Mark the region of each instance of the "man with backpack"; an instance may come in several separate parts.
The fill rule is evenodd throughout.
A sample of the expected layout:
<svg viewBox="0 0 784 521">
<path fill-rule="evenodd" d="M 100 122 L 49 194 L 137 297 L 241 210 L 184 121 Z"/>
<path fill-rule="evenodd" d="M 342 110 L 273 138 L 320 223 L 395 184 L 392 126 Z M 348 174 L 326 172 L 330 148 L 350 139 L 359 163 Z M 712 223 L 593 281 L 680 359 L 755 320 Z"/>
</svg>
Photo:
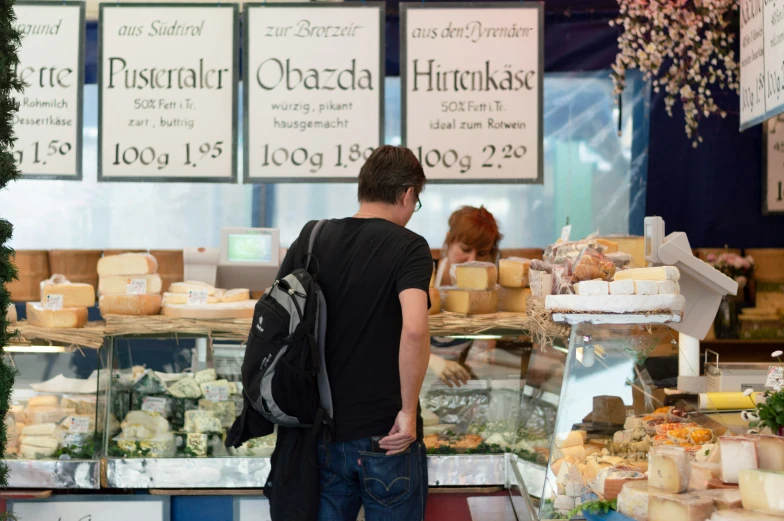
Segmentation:
<svg viewBox="0 0 784 521">
<path fill-rule="evenodd" d="M 271 423 L 278 424 L 278 438 L 270 480 L 264 494 L 270 493 L 272 520 L 355 521 L 362 505 L 367 521 L 423 521 L 428 487 L 426 453 L 422 440 L 422 424 L 418 400 L 429 357 L 428 290 L 434 264 L 426 239 L 404 228 L 421 205 L 419 198 L 427 179 L 419 162 L 409 148 L 384 146 L 375 150 L 360 170 L 358 188 L 359 212 L 348 218 L 308 223 L 283 260 L 276 285 L 258 303 L 243 365 L 245 408 L 227 441 L 229 445 L 270 431 Z M 318 466 L 307 461 L 316 454 Z"/>
</svg>

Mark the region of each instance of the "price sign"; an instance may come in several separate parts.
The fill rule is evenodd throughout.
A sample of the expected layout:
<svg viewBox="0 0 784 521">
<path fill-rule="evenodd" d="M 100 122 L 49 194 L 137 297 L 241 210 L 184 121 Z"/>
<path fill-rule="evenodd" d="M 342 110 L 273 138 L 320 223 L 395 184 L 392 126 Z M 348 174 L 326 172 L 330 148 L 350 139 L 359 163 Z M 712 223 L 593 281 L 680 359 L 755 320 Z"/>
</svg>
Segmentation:
<svg viewBox="0 0 784 521">
<path fill-rule="evenodd" d="M 72 434 L 82 434 L 91 432 L 90 429 L 90 418 L 85 416 L 73 416 L 70 423 L 68 428 L 68 432 Z"/>
<path fill-rule="evenodd" d="M 765 165 L 763 172 L 763 214 L 784 214 L 784 114 L 780 114 L 766 122 L 763 132 Z"/>
<path fill-rule="evenodd" d="M 147 279 L 128 279 L 126 282 L 126 295 L 143 295 L 147 293 Z"/>
<path fill-rule="evenodd" d="M 44 304 L 45 309 L 50 310 L 58 311 L 63 309 L 63 295 L 59 294 L 47 294 Z"/>
<path fill-rule="evenodd" d="M 762 9 L 762 0 L 742 0 L 740 37 L 741 41 L 740 69 L 741 109 L 740 113 L 741 129 L 751 126 L 760 122 L 765 118 L 767 98 L 765 71 L 766 67 L 765 44 L 765 37 L 764 33 L 765 19 Z"/>
<path fill-rule="evenodd" d="M 13 512 L 18 519 L 42 521 L 136 521 L 140 519 L 147 521 L 163 521 L 169 519 L 171 509 L 168 498 L 151 497 L 135 497 L 131 500 L 114 500 L 107 497 L 91 497 L 86 501 L 82 499 L 86 496 L 55 496 L 50 499 L 36 500 L 17 500 L 9 501 L 9 512 Z"/>
<path fill-rule="evenodd" d="M 175 181 L 234 182 L 236 174 L 236 134 L 238 5 L 234 4 L 203 5 L 139 4 L 121 4 L 105 3 L 100 5 L 99 108 L 99 181 Z"/>
<path fill-rule="evenodd" d="M 229 401 L 229 391 L 228 387 L 223 386 L 213 385 L 208 384 L 204 386 L 205 395 L 205 399 L 215 402 Z"/>
<path fill-rule="evenodd" d="M 363 2 L 359 5 L 315 3 L 307 6 L 278 4 L 244 4 L 245 51 L 243 72 L 244 98 L 244 153 L 246 182 L 268 182 L 272 180 L 305 179 L 314 181 L 355 180 L 364 161 L 383 140 L 384 25 L 385 21 L 383 3 Z"/>
<path fill-rule="evenodd" d="M 159 397 L 145 396 L 143 400 L 141 408 L 142 411 L 152 412 L 156 412 L 162 414 L 166 411 L 168 402 L 166 398 Z"/>
<path fill-rule="evenodd" d="M 188 295 L 188 304 L 193 305 L 202 305 L 207 304 L 208 300 L 208 294 L 207 290 L 189 290 Z"/>
<path fill-rule="evenodd" d="M 17 140 L 12 151 L 14 160 L 24 176 L 28 178 L 82 180 L 82 128 L 84 30 L 84 4 L 80 2 L 15 2 L 16 29 L 22 34 L 22 43 L 19 53 L 20 62 L 14 71 L 25 84 L 24 92 L 11 92 L 12 97 L 19 103 L 19 110 L 12 120 Z"/>
<path fill-rule="evenodd" d="M 490 181 L 543 183 L 543 177 L 543 53 L 543 8 L 540 3 L 468 4 L 464 6 L 410 3 L 402 5 L 401 73 L 403 104 L 403 142 L 417 154 L 430 180 L 483 183 Z"/>
<path fill-rule="evenodd" d="M 781 385 L 784 381 L 784 370 L 779 366 L 769 366 L 769 371 L 766 380 L 765 387 L 773 387 L 777 385 Z"/>
</svg>

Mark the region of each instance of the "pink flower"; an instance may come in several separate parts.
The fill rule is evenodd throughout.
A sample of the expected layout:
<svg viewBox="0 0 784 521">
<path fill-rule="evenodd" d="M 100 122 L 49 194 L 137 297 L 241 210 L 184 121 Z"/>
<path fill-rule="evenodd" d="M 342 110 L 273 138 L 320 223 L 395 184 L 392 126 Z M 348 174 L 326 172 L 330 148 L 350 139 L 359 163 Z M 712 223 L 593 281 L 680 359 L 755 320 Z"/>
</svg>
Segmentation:
<svg viewBox="0 0 784 521">
<path fill-rule="evenodd" d="M 747 283 L 747 278 L 744 276 L 739 276 L 735 278 L 735 280 L 738 284 L 740 288 L 744 288 Z"/>
<path fill-rule="evenodd" d="M 716 260 L 716 255 L 712 253 L 707 255 L 707 261 L 710 262 L 715 262 Z"/>
</svg>

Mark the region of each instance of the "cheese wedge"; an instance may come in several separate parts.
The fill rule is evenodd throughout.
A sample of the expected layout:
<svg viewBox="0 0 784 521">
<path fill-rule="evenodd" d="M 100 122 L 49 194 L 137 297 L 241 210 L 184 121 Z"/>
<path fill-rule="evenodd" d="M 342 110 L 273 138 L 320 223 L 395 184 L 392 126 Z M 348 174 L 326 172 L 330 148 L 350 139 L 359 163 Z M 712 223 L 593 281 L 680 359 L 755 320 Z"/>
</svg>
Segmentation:
<svg viewBox="0 0 784 521">
<path fill-rule="evenodd" d="M 132 275 L 143 275 L 157 273 L 157 261 L 152 255 L 143 253 L 128 253 L 126 254 L 107 256 L 99 259 L 97 266 L 98 276 L 121 275 L 125 276 Z"/>
<path fill-rule="evenodd" d="M 592 239 L 604 249 L 602 253 L 607 254 L 617 253 L 619 250 L 619 243 L 615 242 L 605 239 Z"/>
<path fill-rule="evenodd" d="M 710 521 L 781 521 L 781 517 L 762 513 L 744 509 L 732 509 L 728 510 L 717 510 L 710 519 Z"/>
<path fill-rule="evenodd" d="M 557 434 L 555 440 L 555 446 L 560 449 L 565 448 L 585 445 L 587 437 L 587 432 L 582 430 L 576 430 Z"/>
<path fill-rule="evenodd" d="M 649 510 L 648 515 L 649 521 L 705 521 L 710 518 L 714 510 L 714 502 L 709 498 L 704 498 L 691 494 L 683 494 L 681 495 L 655 495 L 649 498 Z"/>
<path fill-rule="evenodd" d="M 238 302 L 250 300 L 250 289 L 232 289 L 226 291 L 222 293 L 220 299 L 222 303 Z"/>
<path fill-rule="evenodd" d="M 146 287 L 146 294 L 157 294 L 161 293 L 162 287 L 162 280 L 159 274 L 150 274 L 146 275 L 141 275 L 127 276 L 123 275 L 103 276 L 99 277 L 99 295 L 115 295 L 119 294 L 123 295 L 128 294 L 129 286 L 138 285 L 138 281 L 143 280 Z"/>
<path fill-rule="evenodd" d="M 659 289 L 657 281 L 645 280 L 634 280 L 635 290 L 635 295 L 659 295 Z"/>
<path fill-rule="evenodd" d="M 635 520 L 640 521 L 648 521 L 648 511 L 649 499 L 652 494 L 649 490 L 647 481 L 632 481 L 624 484 L 617 498 L 617 502 L 618 512 Z"/>
<path fill-rule="evenodd" d="M 744 469 L 757 469 L 758 465 L 758 461 L 757 446 L 754 439 L 746 437 L 736 436 L 723 436 L 718 438 L 721 452 L 721 478 L 722 482 L 734 484 L 738 482 L 740 471 Z"/>
<path fill-rule="evenodd" d="M 651 488 L 664 492 L 672 494 L 679 494 L 687 489 L 689 479 L 690 463 L 690 458 L 684 450 L 676 447 L 663 447 L 655 447 L 649 454 L 650 459 L 649 468 L 649 478 L 648 482 Z"/>
<path fill-rule="evenodd" d="M 739 473 L 739 487 L 742 500 L 743 508 L 760 512 L 771 515 L 784 516 L 784 472 L 753 469 L 742 469 Z"/>
<path fill-rule="evenodd" d="M 41 286 L 41 303 L 45 306 L 50 295 L 58 295 L 62 296 L 62 305 L 64 308 L 75 307 L 91 307 L 95 305 L 95 290 L 93 286 L 89 284 L 75 283 L 46 284 L 46 280 Z"/>
<path fill-rule="evenodd" d="M 513 258 L 501 259 L 499 262 L 499 275 L 498 282 L 502 287 L 517 288 L 528 286 L 529 282 L 529 277 L 528 277 L 531 260 L 511 257 Z"/>
<path fill-rule="evenodd" d="M 506 312 L 511 312 L 525 314 L 527 309 L 527 302 L 532 293 L 530 288 L 524 287 L 517 288 L 501 287 L 498 290 L 498 310 Z"/>
<path fill-rule="evenodd" d="M 188 294 L 182 293 L 173 293 L 167 292 L 163 294 L 162 304 L 163 306 L 170 305 L 183 305 L 188 304 L 189 300 Z M 207 304 L 217 304 L 222 300 L 216 296 L 207 296 Z"/>
<path fill-rule="evenodd" d="M 618 281 L 613 281 L 609 283 L 609 293 L 612 295 L 633 295 L 635 292 L 635 285 L 633 280 L 620 280 Z"/>
<path fill-rule="evenodd" d="M 647 280 L 654 281 L 667 280 L 678 281 L 680 276 L 679 270 L 672 266 L 665 266 L 661 267 L 641 268 L 618 271 L 614 276 L 614 280 Z"/>
<path fill-rule="evenodd" d="M 688 488 L 689 491 L 701 491 L 708 490 L 708 484 L 711 480 L 720 478 L 721 472 L 721 464 L 719 463 L 698 462 L 692 461 Z"/>
<path fill-rule="evenodd" d="M 759 465 L 760 469 L 780 471 L 784 471 L 784 437 L 769 435 L 745 435 L 756 442 Z"/>
<path fill-rule="evenodd" d="M 456 282 L 459 289 L 470 290 L 486 290 L 495 288 L 498 278 L 496 266 L 490 263 L 474 262 L 469 263 L 459 264 L 455 266 Z"/>
<path fill-rule="evenodd" d="M 206 290 L 208 296 L 212 296 L 216 294 L 217 289 L 208 284 L 198 281 L 187 281 L 183 282 L 171 283 L 168 291 L 171 293 L 182 293 L 187 295 L 191 290 L 198 291 Z"/>
<path fill-rule="evenodd" d="M 438 289 L 434 287 L 429 287 L 429 293 L 431 306 L 429 310 L 429 315 L 433 315 L 441 313 L 441 302 L 440 293 Z"/>
<path fill-rule="evenodd" d="M 443 309 L 447 311 L 468 315 L 488 314 L 497 312 L 498 306 L 498 291 L 494 289 L 481 291 L 479 290 L 468 290 L 451 288 L 446 290 L 446 297 L 443 303 Z"/>
<path fill-rule="evenodd" d="M 657 281 L 658 289 L 658 294 L 680 294 L 679 286 L 678 282 L 670 280 L 664 281 Z"/>
<path fill-rule="evenodd" d="M 152 295 L 101 295 L 99 301 L 100 310 L 102 315 L 112 314 L 137 316 L 150 315 L 158 315 L 161 309 L 161 296 L 156 294 Z"/>
<path fill-rule="evenodd" d="M 38 302 L 26 302 L 27 319 L 29 324 L 37 327 L 52 328 L 80 328 L 86 326 L 88 319 L 88 312 L 86 307 L 70 307 L 59 310 L 47 310 Z"/>
<path fill-rule="evenodd" d="M 713 500 L 715 509 L 718 510 L 724 510 L 742 508 L 742 500 L 740 491 L 737 489 L 715 489 L 696 492 L 693 495 Z"/>
<path fill-rule="evenodd" d="M 609 283 L 601 280 L 586 280 L 588 281 L 583 281 L 574 285 L 575 293 L 581 296 L 604 296 L 609 295 Z"/>
<path fill-rule="evenodd" d="M 248 300 L 239 302 L 198 305 L 167 305 L 162 308 L 162 315 L 177 318 L 206 319 L 222 319 L 245 318 L 252 318 L 257 301 L 253 300 Z"/>
</svg>

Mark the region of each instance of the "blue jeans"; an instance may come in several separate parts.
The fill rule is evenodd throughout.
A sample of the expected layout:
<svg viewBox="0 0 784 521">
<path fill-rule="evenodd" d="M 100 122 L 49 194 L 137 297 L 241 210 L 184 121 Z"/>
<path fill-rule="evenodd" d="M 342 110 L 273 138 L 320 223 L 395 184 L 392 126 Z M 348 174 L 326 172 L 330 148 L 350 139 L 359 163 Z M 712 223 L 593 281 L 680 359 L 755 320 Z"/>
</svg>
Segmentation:
<svg viewBox="0 0 784 521">
<path fill-rule="evenodd" d="M 350 442 L 320 443 L 318 448 L 321 471 L 320 477 L 321 491 L 318 521 L 356 521 L 361 505 L 365 508 L 365 521 L 423 521 L 428 489 L 426 450 L 423 443 L 417 441 L 403 454 L 392 456 L 371 452 L 370 438 Z"/>
</svg>

